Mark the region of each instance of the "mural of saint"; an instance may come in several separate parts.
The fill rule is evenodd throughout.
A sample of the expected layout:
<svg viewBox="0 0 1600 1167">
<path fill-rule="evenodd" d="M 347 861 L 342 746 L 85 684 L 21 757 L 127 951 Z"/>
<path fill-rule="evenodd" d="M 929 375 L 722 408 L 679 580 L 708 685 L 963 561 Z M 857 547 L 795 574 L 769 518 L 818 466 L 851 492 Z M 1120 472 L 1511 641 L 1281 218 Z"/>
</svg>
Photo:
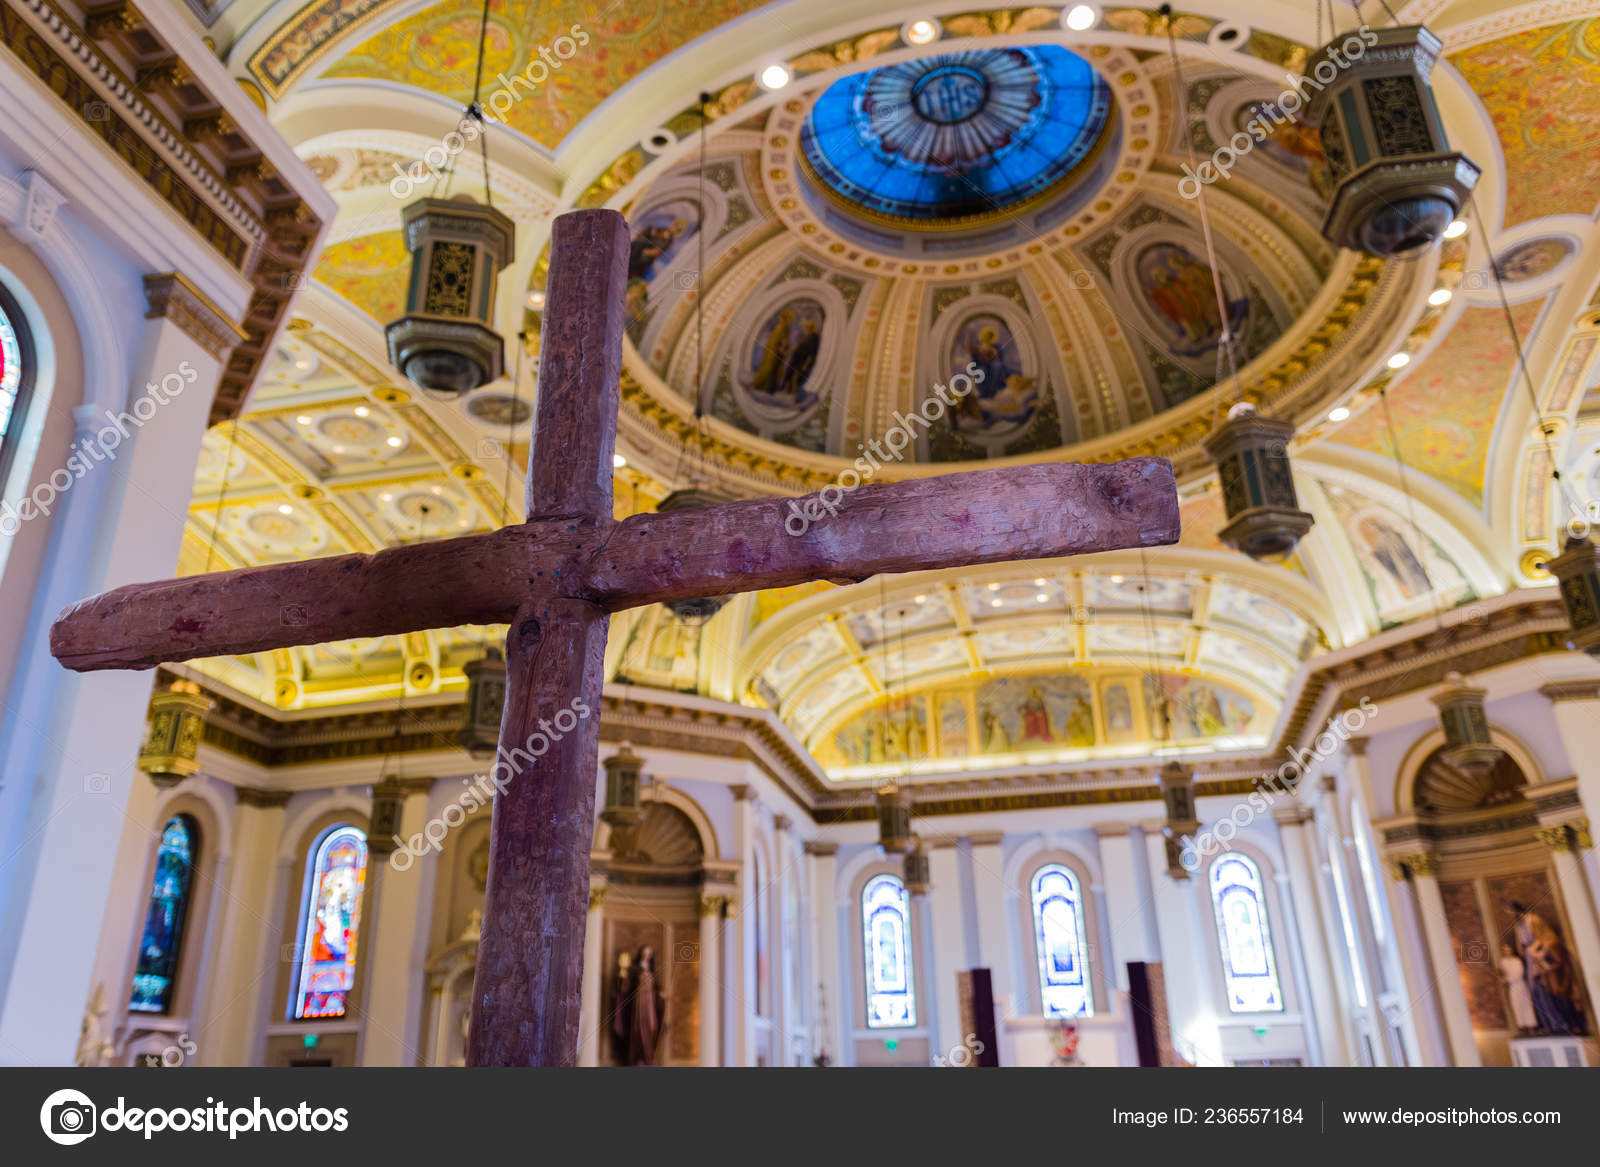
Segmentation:
<svg viewBox="0 0 1600 1167">
<path fill-rule="evenodd" d="M 1032 678 L 1000 678 L 983 683 L 978 692 L 980 744 L 985 753 L 992 753 L 1093 746 L 1096 741 L 1091 691 L 1087 682 L 1080 677 L 1041 676 Z"/>
<path fill-rule="evenodd" d="M 1137 268 L 1140 287 L 1148 302 L 1171 331 L 1173 354 L 1182 357 L 1195 357 L 1216 349 L 1222 334 L 1221 318 L 1210 267 L 1181 245 L 1162 243 L 1150 246 L 1138 257 Z M 1236 336 L 1248 312 L 1248 298 L 1241 297 L 1227 301 L 1230 326 Z"/>
<path fill-rule="evenodd" d="M 630 246 L 626 303 L 630 316 L 637 319 L 643 315 L 648 301 L 648 285 L 667 265 L 670 260 L 695 233 L 699 222 L 698 207 L 685 200 L 679 200 L 653 209 L 636 219 Z"/>
<path fill-rule="evenodd" d="M 1243 130 L 1251 120 L 1259 118 L 1258 124 L 1272 130 L 1261 143 L 1261 148 L 1266 155 L 1279 163 L 1305 175 L 1309 184 L 1325 202 L 1331 198 L 1334 187 L 1332 172 L 1324 153 L 1321 137 L 1318 131 L 1299 119 L 1280 120 L 1262 111 L 1270 107 L 1263 104 L 1251 104 L 1241 108 L 1237 116 L 1238 127 Z"/>
<path fill-rule="evenodd" d="M 961 700 L 946 700 L 940 708 L 939 720 L 940 730 L 940 754 L 945 757 L 965 756 L 968 752 L 968 725 L 966 708 Z"/>
<path fill-rule="evenodd" d="M 1410 599 L 1427 594 L 1430 589 L 1429 576 L 1406 539 L 1389 523 L 1375 516 L 1366 516 L 1359 521 L 1356 528 L 1359 544 L 1399 591 L 1402 599 Z"/>
<path fill-rule="evenodd" d="M 991 313 L 979 313 L 964 321 L 957 330 L 948 355 L 946 376 L 967 375 L 970 366 L 976 391 L 959 400 L 949 416 L 950 424 L 960 433 L 977 434 L 1008 432 L 1026 426 L 1037 410 L 1039 399 L 1038 379 L 1025 373 L 1014 336 L 1005 321 Z"/>
<path fill-rule="evenodd" d="M 1038 687 L 1032 687 L 1021 708 L 1022 728 L 1021 741 L 1049 743 L 1055 740 L 1050 724 L 1049 714 Z"/>
<path fill-rule="evenodd" d="M 1107 686 L 1103 698 L 1105 723 L 1109 739 L 1114 743 L 1129 740 L 1133 731 L 1132 703 L 1127 687 L 1120 684 Z"/>
<path fill-rule="evenodd" d="M 749 356 L 746 388 L 763 403 L 799 410 L 818 400 L 818 394 L 807 386 L 819 361 L 825 316 L 824 308 L 813 299 L 803 298 L 785 303 L 769 316 L 759 328 Z"/>
</svg>

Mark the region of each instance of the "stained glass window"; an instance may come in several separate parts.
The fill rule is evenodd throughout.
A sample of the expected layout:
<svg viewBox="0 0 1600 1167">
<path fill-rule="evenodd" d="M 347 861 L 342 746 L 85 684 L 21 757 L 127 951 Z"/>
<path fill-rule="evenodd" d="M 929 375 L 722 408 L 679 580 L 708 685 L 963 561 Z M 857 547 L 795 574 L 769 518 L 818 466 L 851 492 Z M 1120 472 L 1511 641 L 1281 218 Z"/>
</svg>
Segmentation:
<svg viewBox="0 0 1600 1167">
<path fill-rule="evenodd" d="M 908 897 L 902 881 L 894 875 L 882 874 L 869 879 L 863 890 L 862 903 L 867 995 L 867 1024 L 869 1028 L 911 1027 L 916 1025 Z"/>
<path fill-rule="evenodd" d="M 348 825 L 339 825 L 326 832 L 312 851 L 307 865 L 306 890 L 296 951 L 299 958 L 298 974 L 290 1011 L 291 1019 L 332 1018 L 345 1016 L 347 997 L 353 986 L 360 910 L 367 856 L 365 832 Z"/>
<path fill-rule="evenodd" d="M 6 311 L 4 302 L 0 300 L 0 440 L 8 433 L 21 385 L 23 370 L 22 345 L 15 326 Z"/>
<path fill-rule="evenodd" d="M 1078 880 L 1068 868 L 1060 864 L 1048 864 L 1038 869 L 1031 882 L 1031 897 L 1042 1002 L 1045 1015 L 1051 1017 L 1093 1016 L 1092 986 L 1089 969 L 1084 908 Z"/>
<path fill-rule="evenodd" d="M 145 925 L 141 938 L 129 1009 L 133 1012 L 164 1014 L 169 1011 L 197 856 L 198 832 L 193 819 L 181 814 L 169 819 L 163 829 L 157 852 L 156 867 Z"/>
<path fill-rule="evenodd" d="M 1281 1012 L 1285 1006 L 1277 971 L 1260 872 L 1254 862 L 1243 854 L 1229 853 L 1212 864 L 1210 882 L 1229 1006 L 1233 1013 Z"/>
</svg>

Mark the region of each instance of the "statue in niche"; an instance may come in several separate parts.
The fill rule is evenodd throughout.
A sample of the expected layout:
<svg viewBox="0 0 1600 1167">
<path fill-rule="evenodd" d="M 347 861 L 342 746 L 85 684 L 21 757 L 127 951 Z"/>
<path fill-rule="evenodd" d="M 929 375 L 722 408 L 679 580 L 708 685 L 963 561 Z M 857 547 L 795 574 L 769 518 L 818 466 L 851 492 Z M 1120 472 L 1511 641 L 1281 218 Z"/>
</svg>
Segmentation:
<svg viewBox="0 0 1600 1167">
<path fill-rule="evenodd" d="M 613 1059 L 617 1064 L 633 1066 L 656 1065 L 659 1040 L 664 1018 L 665 998 L 656 973 L 654 948 L 645 944 L 634 958 L 626 952 L 619 954 L 614 986 L 614 1009 L 612 1023 Z"/>
<path fill-rule="evenodd" d="M 1537 911 L 1514 901 L 1509 905 L 1515 915 L 1515 931 L 1518 944 L 1521 949 L 1534 1013 L 1540 1029 L 1549 1034 L 1564 1036 L 1584 1034 L 1586 1030 L 1576 972 L 1560 934 L 1553 924 Z"/>
<path fill-rule="evenodd" d="M 1499 966 L 1506 985 L 1513 1019 L 1519 1033 L 1527 1034 L 1538 1029 L 1538 1020 L 1534 1009 L 1524 961 L 1519 957 L 1511 943 L 1502 944 Z"/>
</svg>

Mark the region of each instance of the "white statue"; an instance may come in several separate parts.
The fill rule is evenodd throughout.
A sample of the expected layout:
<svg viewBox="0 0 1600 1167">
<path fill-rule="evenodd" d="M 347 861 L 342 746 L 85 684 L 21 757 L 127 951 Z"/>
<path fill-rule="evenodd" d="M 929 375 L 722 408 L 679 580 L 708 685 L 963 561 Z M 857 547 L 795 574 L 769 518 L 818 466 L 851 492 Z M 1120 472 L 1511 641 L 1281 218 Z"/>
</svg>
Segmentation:
<svg viewBox="0 0 1600 1167">
<path fill-rule="evenodd" d="M 1499 967 L 1507 988 L 1514 1023 L 1519 1031 L 1530 1031 L 1538 1028 L 1538 1020 L 1534 1009 L 1532 997 L 1526 978 L 1526 968 L 1523 958 L 1517 955 L 1512 945 L 1502 943 Z"/>
</svg>

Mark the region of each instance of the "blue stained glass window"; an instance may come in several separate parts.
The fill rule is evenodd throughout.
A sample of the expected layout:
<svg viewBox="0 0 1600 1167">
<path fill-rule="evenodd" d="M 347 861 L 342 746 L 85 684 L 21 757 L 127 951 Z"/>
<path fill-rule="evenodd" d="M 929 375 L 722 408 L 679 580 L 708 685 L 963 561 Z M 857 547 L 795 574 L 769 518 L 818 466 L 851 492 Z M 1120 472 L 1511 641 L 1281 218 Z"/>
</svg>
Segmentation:
<svg viewBox="0 0 1600 1167">
<path fill-rule="evenodd" d="M 868 881 L 862 892 L 863 931 L 867 994 L 867 1024 L 869 1028 L 913 1027 L 916 1023 L 908 897 L 902 881 L 894 875 L 881 874 Z"/>
<path fill-rule="evenodd" d="M 1231 853 L 1220 858 L 1211 866 L 1210 881 L 1229 1007 L 1233 1013 L 1281 1012 L 1285 1006 L 1275 961 L 1261 877 L 1256 864 L 1243 854 Z"/>
<path fill-rule="evenodd" d="M 349 991 L 353 989 L 360 910 L 367 858 L 366 834 L 353 826 L 339 825 L 325 832 L 308 859 L 306 888 L 297 944 L 298 973 L 289 1015 L 291 1019 L 337 1018 L 345 1015 Z"/>
<path fill-rule="evenodd" d="M 1050 191 L 1089 158 L 1106 131 L 1111 115 L 1110 88 L 1084 58 L 1055 45 L 1039 45 L 936 55 L 842 77 L 818 96 L 800 131 L 800 155 L 806 171 L 829 192 L 849 204 L 908 225 L 991 215 Z"/>
<path fill-rule="evenodd" d="M 4 304 L 0 301 L 0 439 L 8 433 L 20 390 L 23 372 L 22 344 L 15 326 L 5 310 Z"/>
<path fill-rule="evenodd" d="M 141 939 L 129 1008 L 131 1012 L 163 1014 L 170 1009 L 187 910 L 192 888 L 198 842 L 198 830 L 192 818 L 180 814 L 169 819 L 163 829 L 156 859 L 156 868 L 144 930 Z"/>
<path fill-rule="evenodd" d="M 1078 879 L 1062 864 L 1048 864 L 1038 869 L 1031 882 L 1031 897 L 1042 1002 L 1045 1015 L 1051 1017 L 1093 1016 L 1093 1001 L 1084 910 Z"/>
</svg>

